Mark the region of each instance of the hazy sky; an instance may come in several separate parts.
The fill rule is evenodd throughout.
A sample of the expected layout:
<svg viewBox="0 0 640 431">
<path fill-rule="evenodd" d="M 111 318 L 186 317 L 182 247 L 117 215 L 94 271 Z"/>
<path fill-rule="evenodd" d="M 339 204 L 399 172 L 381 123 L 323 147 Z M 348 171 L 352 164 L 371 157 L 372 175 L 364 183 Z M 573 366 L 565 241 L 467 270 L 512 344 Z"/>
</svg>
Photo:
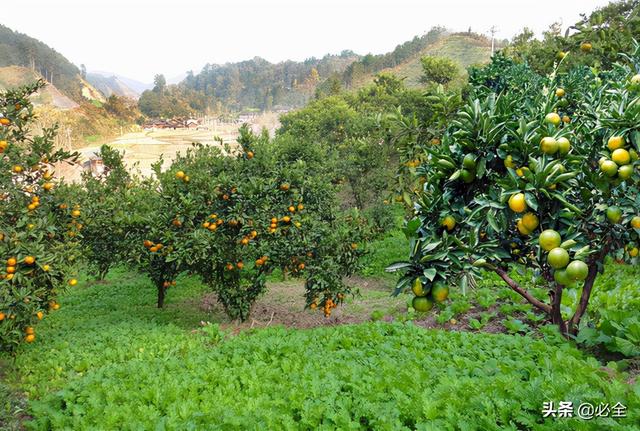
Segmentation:
<svg viewBox="0 0 640 431">
<path fill-rule="evenodd" d="M 288 59 L 299 60 L 350 49 L 360 54 L 388 52 L 397 45 L 439 24 L 454 30 L 466 31 L 470 26 L 475 32 L 486 33 L 495 24 L 498 38 L 510 38 L 526 25 L 539 33 L 555 21 L 561 21 L 564 28 L 579 19 L 579 15 L 606 4 L 608 0 L 547 0 L 527 1 L 505 0 L 242 0 L 12 0 L 10 7 L 2 8 L 0 23 L 47 43 L 76 64 L 84 63 L 88 69 L 109 71 L 150 83 L 155 73 L 164 73 L 168 78 L 190 70 L 199 71 L 204 64 L 237 61 L 259 56 L 273 62 Z"/>
</svg>

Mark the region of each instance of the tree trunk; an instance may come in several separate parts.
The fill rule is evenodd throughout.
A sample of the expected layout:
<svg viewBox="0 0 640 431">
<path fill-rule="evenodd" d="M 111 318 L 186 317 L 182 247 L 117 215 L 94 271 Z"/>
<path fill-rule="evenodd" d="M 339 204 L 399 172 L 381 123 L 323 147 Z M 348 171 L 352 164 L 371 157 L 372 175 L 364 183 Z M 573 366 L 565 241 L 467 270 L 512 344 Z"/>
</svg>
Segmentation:
<svg viewBox="0 0 640 431">
<path fill-rule="evenodd" d="M 163 286 L 159 286 L 158 288 L 157 307 L 158 308 L 163 308 L 166 290 L 167 289 Z"/>
<path fill-rule="evenodd" d="M 596 263 L 592 263 L 589 268 L 589 272 L 584 284 L 582 292 L 576 311 L 573 316 L 568 322 L 568 332 L 573 335 L 577 335 L 580 322 L 587 309 L 592 289 L 598 272 Z"/>
<path fill-rule="evenodd" d="M 557 324 L 561 333 L 566 337 L 567 331 L 567 326 L 565 322 L 562 317 L 561 308 L 561 303 L 562 299 L 563 289 L 562 285 L 555 283 L 555 287 L 553 291 L 552 299 L 552 303 L 550 316 L 551 316 L 552 323 Z"/>
</svg>

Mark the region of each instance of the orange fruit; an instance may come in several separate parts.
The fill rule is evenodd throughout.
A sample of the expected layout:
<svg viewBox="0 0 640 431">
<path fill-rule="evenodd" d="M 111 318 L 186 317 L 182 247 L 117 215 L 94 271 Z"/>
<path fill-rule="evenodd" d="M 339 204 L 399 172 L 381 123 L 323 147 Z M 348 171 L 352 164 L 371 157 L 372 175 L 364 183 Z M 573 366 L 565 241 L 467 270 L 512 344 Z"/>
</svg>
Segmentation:
<svg viewBox="0 0 640 431">
<path fill-rule="evenodd" d="M 43 188 L 47 191 L 49 191 L 53 189 L 54 185 L 53 183 L 47 182 L 43 184 Z"/>
<path fill-rule="evenodd" d="M 455 227 L 456 225 L 456 221 L 454 217 L 450 215 L 446 215 L 448 216 L 445 216 L 441 223 L 441 225 L 445 227 L 448 231 L 452 231 Z"/>
<path fill-rule="evenodd" d="M 522 223 L 525 228 L 530 231 L 534 231 L 538 226 L 539 224 L 539 220 L 535 213 L 527 212 L 529 213 L 524 214 L 522 218 Z"/>
<path fill-rule="evenodd" d="M 294 213 L 296 209 L 295 208 L 294 206 L 289 206 L 288 209 L 291 213 Z"/>
<path fill-rule="evenodd" d="M 10 275 L 15 273 L 16 269 L 14 266 L 7 266 L 6 268 L 6 272 Z"/>
<path fill-rule="evenodd" d="M 28 343 L 33 343 L 31 342 L 35 341 L 35 334 L 28 334 L 30 335 L 26 335 L 25 340 Z"/>
<path fill-rule="evenodd" d="M 47 264 L 46 264 L 42 266 L 42 270 L 46 272 L 50 270 L 50 266 Z"/>
<path fill-rule="evenodd" d="M 298 270 L 303 270 L 305 269 L 305 265 L 304 263 L 300 263 L 298 266 Z"/>
<path fill-rule="evenodd" d="M 525 197 L 524 193 L 514 193 L 509 199 L 508 204 L 511 210 L 517 213 L 523 212 L 528 208 L 525 201 Z"/>
<path fill-rule="evenodd" d="M 78 211 L 77 209 L 71 212 L 72 217 L 79 217 L 81 213 L 79 209 Z"/>
<path fill-rule="evenodd" d="M 297 206 L 298 211 L 302 211 L 304 209 L 304 205 L 301 203 L 300 202 Z"/>
<path fill-rule="evenodd" d="M 69 280 L 69 284 L 70 286 L 74 286 L 77 285 L 78 281 L 74 278 L 73 278 Z"/>
<path fill-rule="evenodd" d="M 553 112 L 548 114 L 545 117 L 545 122 L 552 124 L 555 126 L 557 126 L 560 124 L 561 120 L 560 116 L 556 113 Z"/>
<path fill-rule="evenodd" d="M 26 256 L 23 261 L 24 261 L 25 264 L 30 265 L 34 263 L 35 262 L 35 258 L 32 256 Z"/>
<path fill-rule="evenodd" d="M 2 312 L 0 312 L 0 321 L 3 321 L 5 319 L 6 315 Z"/>
<path fill-rule="evenodd" d="M 234 269 L 234 265 L 230 263 L 229 262 L 226 266 L 226 269 L 230 271 Z"/>
<path fill-rule="evenodd" d="M 184 179 L 185 177 L 185 173 L 182 171 L 178 171 L 175 175 L 176 178 L 179 179 Z"/>
<path fill-rule="evenodd" d="M 36 314 L 37 318 L 40 320 L 42 320 L 44 316 L 44 313 L 42 311 L 38 311 Z"/>
<path fill-rule="evenodd" d="M 250 159 L 252 159 L 254 157 L 254 153 L 251 151 L 249 151 L 245 154 L 247 154 L 247 158 Z"/>
<path fill-rule="evenodd" d="M 288 223 L 292 220 L 291 219 L 289 216 L 284 216 L 282 219 L 283 222 Z"/>
<path fill-rule="evenodd" d="M 630 153 L 626 150 L 622 148 L 617 148 L 619 149 L 614 150 L 611 155 L 611 159 L 619 166 L 629 164 L 631 160 Z"/>
<path fill-rule="evenodd" d="M 244 267 L 244 263 L 241 261 L 237 263 L 236 266 L 239 270 L 242 270 Z"/>
<path fill-rule="evenodd" d="M 20 165 L 15 165 L 12 167 L 12 171 L 15 173 L 20 173 L 24 170 L 23 169 Z"/>
<path fill-rule="evenodd" d="M 290 185 L 288 183 L 284 183 L 280 185 L 280 190 L 284 191 L 288 191 L 290 189 Z"/>
<path fill-rule="evenodd" d="M 7 118 L 3 117 L 1 118 L 0 119 L 0 125 L 7 126 L 11 124 L 11 120 Z"/>
<path fill-rule="evenodd" d="M 539 241 L 540 247 L 546 251 L 550 251 L 557 247 L 559 247 L 562 241 L 560 234 L 556 231 L 551 229 L 547 229 L 541 233 L 539 237 Z"/>
<path fill-rule="evenodd" d="M 153 253 L 157 252 L 158 250 L 159 249 L 155 246 L 153 246 L 149 248 L 149 251 Z"/>
<path fill-rule="evenodd" d="M 0 153 L 4 152 L 8 145 L 7 141 L 2 140 L 1 142 L 0 140 Z"/>
<path fill-rule="evenodd" d="M 589 269 L 588 265 L 584 262 L 579 260 L 575 260 L 568 264 L 566 269 L 566 273 L 569 278 L 573 280 L 580 281 L 584 280 L 588 275 Z"/>
<path fill-rule="evenodd" d="M 560 269 L 565 268 L 569 264 L 570 258 L 569 254 L 565 248 L 557 247 L 552 249 L 549 253 L 547 257 L 547 261 L 550 266 L 555 269 Z"/>
<path fill-rule="evenodd" d="M 28 327 L 25 328 L 25 334 L 34 334 L 34 332 L 35 332 L 33 327 L 28 326 Z"/>
<path fill-rule="evenodd" d="M 625 141 L 623 136 L 612 136 L 608 139 L 607 146 L 610 151 L 614 151 L 621 148 L 625 146 Z"/>
<path fill-rule="evenodd" d="M 14 257 L 10 258 L 9 258 L 6 263 L 7 263 L 7 266 L 14 266 L 18 263 L 17 262 L 16 258 L 12 258 Z"/>
</svg>

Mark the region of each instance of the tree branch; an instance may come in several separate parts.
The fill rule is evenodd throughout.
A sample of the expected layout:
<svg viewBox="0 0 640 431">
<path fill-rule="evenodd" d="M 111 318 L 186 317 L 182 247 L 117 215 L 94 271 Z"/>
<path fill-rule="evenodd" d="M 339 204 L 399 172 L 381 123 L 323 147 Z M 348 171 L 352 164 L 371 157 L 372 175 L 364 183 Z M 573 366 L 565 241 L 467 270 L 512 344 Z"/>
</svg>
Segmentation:
<svg viewBox="0 0 640 431">
<path fill-rule="evenodd" d="M 515 281 L 503 270 L 501 268 L 495 267 L 494 271 L 505 281 L 510 288 L 519 294 L 535 307 L 548 314 L 552 313 L 551 312 L 551 306 L 539 300 L 534 297 L 526 290 L 519 286 L 517 282 Z"/>
<path fill-rule="evenodd" d="M 574 314 L 568 323 L 568 331 L 573 334 L 577 334 L 577 329 L 581 320 L 587 309 L 591 293 L 598 271 L 597 262 L 602 262 L 608 251 L 608 249 L 605 245 L 595 259 L 589 259 L 589 270 L 578 305 Z"/>
</svg>

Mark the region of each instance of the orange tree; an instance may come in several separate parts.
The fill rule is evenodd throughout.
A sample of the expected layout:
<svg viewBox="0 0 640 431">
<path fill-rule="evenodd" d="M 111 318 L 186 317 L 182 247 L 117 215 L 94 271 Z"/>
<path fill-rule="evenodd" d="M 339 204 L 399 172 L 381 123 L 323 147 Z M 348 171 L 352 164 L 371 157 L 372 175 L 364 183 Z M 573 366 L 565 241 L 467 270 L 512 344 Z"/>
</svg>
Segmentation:
<svg viewBox="0 0 640 431">
<path fill-rule="evenodd" d="M 27 97 L 44 86 L 43 81 L 35 84 L 0 94 L 0 257 L 5 264 L 0 274 L 0 350 L 12 350 L 20 341 L 33 342 L 36 337 L 33 325 L 45 316 L 46 311 L 59 309 L 56 299 L 57 292 L 69 284 L 73 285 L 77 282 L 71 275 L 72 266 L 78 254 L 77 242 L 82 226 L 82 212 L 75 202 L 69 199 L 53 176 L 54 167 L 64 162 L 74 162 L 76 155 L 60 150 L 54 150 L 53 143 L 55 129 L 44 129 L 41 135 L 30 133 L 29 127 L 34 118 L 33 106 Z"/>
<path fill-rule="evenodd" d="M 276 144 L 265 137 L 256 137 L 244 126 L 240 131 L 239 148 L 218 148 L 196 145 L 185 154 L 176 158 L 168 170 L 161 172 L 161 161 L 155 164 L 157 205 L 148 215 L 149 230 L 139 239 L 134 261 L 150 275 L 158 290 L 158 306 L 162 307 L 167 289 L 174 285 L 176 276 L 184 270 L 196 274 L 217 293 L 219 300 L 231 318 L 246 319 L 254 300 L 265 291 L 266 276 L 277 268 L 294 276 L 307 278 L 308 306 L 314 308 L 321 307 L 327 316 L 350 289 L 341 280 L 354 271 L 361 251 L 358 245 L 366 231 L 361 229 L 348 230 L 343 225 L 356 224 L 356 218 L 338 217 L 334 192 L 329 178 L 322 174 L 321 161 L 308 154 L 297 154 L 297 145 Z"/>
<path fill-rule="evenodd" d="M 542 312 L 566 334 L 576 334 L 587 307 L 594 282 L 608 256 L 637 263 L 640 217 L 638 151 L 640 144 L 640 95 L 636 83 L 640 78 L 636 73 L 640 50 L 607 72 L 598 73 L 586 67 L 578 67 L 546 77 L 502 57 L 495 57 L 492 64 L 483 69 L 472 71 L 469 99 L 450 124 L 439 145 L 423 146 L 420 158 L 425 161 L 415 171 L 423 186 L 413 195 L 414 217 L 407 223 L 406 231 L 411 240 L 410 261 L 394 264 L 388 270 L 404 270 L 396 291 L 412 286 L 419 308 L 428 309 L 436 292 L 440 298 L 447 285 L 458 282 L 464 290 L 481 270 L 494 271 L 515 291 Z M 548 286 L 548 297 L 537 297 L 510 276 L 510 270 L 531 269 L 535 278 Z"/>
<path fill-rule="evenodd" d="M 123 163 L 123 155 L 110 147 L 103 144 L 100 150 L 99 155 L 103 163 L 104 168 L 102 172 L 97 173 L 87 172 L 83 174 L 83 189 L 78 194 L 82 196 L 84 213 L 83 246 L 84 256 L 89 265 L 89 269 L 96 273 L 99 279 L 104 279 L 110 268 L 126 259 L 131 248 L 126 237 L 135 235 L 135 220 L 144 208 L 137 208 L 133 211 L 130 206 L 139 204 L 131 195 L 135 195 L 138 190 L 133 188 L 133 181 Z"/>
</svg>

